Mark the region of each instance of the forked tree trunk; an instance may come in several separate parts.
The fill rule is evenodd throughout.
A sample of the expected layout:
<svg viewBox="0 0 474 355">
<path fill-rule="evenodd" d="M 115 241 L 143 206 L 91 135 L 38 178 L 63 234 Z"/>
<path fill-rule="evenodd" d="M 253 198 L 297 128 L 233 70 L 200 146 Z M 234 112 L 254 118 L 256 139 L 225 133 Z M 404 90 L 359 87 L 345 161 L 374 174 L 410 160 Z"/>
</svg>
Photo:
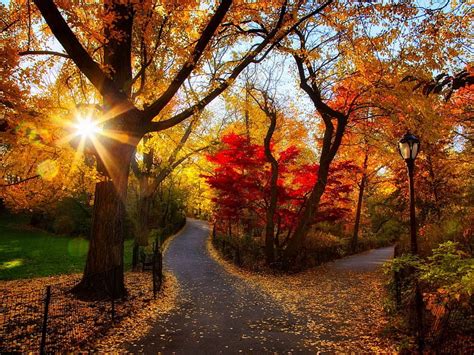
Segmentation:
<svg viewBox="0 0 474 355">
<path fill-rule="evenodd" d="M 290 238 L 284 253 L 284 267 L 288 269 L 300 267 L 295 263 L 300 256 L 304 256 L 300 252 L 302 245 L 311 225 L 314 221 L 314 218 L 318 211 L 321 198 L 325 190 L 330 166 L 341 144 L 345 129 L 348 122 L 350 110 L 345 113 L 336 110 L 327 105 L 323 100 L 320 89 L 315 81 L 308 80 L 315 74 L 315 68 L 312 67 L 311 63 L 303 58 L 294 53 L 294 58 L 296 62 L 300 79 L 300 86 L 308 95 L 323 120 L 325 127 L 322 144 L 321 155 L 319 162 L 318 179 L 303 207 L 302 214 L 299 218 L 294 234 Z M 299 36 L 304 48 L 304 37 Z M 333 120 L 337 121 L 337 127 L 334 126 Z M 308 78 L 305 70 L 308 70 L 309 76 Z"/>
<path fill-rule="evenodd" d="M 326 165 L 321 164 L 318 173 L 318 180 L 312 190 L 303 210 L 303 213 L 300 217 L 294 233 L 288 242 L 284 255 L 284 261 L 286 264 L 286 268 L 292 267 L 299 252 L 306 236 L 317 212 L 318 212 L 319 204 L 326 187 L 329 168 L 329 161 Z"/>
<path fill-rule="evenodd" d="M 247 88 L 246 93 L 246 101 L 248 100 L 248 96 L 251 96 L 270 121 L 264 140 L 264 152 L 266 160 L 271 165 L 271 172 L 269 184 L 270 195 L 268 205 L 266 211 L 265 240 L 265 254 L 266 264 L 269 265 L 273 264 L 275 260 L 275 215 L 277 210 L 278 194 L 278 189 L 277 185 L 279 172 L 279 165 L 272 153 L 271 144 L 273 135 L 275 131 L 277 122 L 277 109 L 275 108 L 274 99 L 269 96 L 267 91 L 263 90 L 259 90 L 263 100 L 260 100 L 253 95 L 251 91 Z M 248 127 L 248 112 L 246 109 L 246 115 L 247 129 Z"/>
<path fill-rule="evenodd" d="M 98 170 L 107 179 L 96 184 L 92 225 L 90 245 L 85 268 L 82 280 L 72 291 L 83 299 L 98 299 L 110 297 L 118 298 L 125 295 L 123 258 L 124 252 L 124 241 L 125 203 L 127 192 L 127 184 L 131 157 L 134 151 L 134 146 L 118 143 L 108 145 L 109 153 L 107 161 L 98 160 Z"/>
</svg>

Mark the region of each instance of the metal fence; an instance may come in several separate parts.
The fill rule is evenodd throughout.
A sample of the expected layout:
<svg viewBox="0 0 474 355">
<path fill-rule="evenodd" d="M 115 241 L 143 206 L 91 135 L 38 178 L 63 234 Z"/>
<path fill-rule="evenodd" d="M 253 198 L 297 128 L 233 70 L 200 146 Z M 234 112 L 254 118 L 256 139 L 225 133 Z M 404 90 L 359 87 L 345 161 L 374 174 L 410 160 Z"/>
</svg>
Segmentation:
<svg viewBox="0 0 474 355">
<path fill-rule="evenodd" d="M 117 298 L 110 294 L 99 301 L 81 301 L 71 293 L 71 289 L 80 282 L 80 275 L 65 282 L 48 285 L 43 288 L 26 292 L 19 292 L 14 290 L 0 296 L 0 352 L 38 352 L 43 354 L 53 352 L 84 349 L 91 339 L 97 339 L 109 329 L 119 323 L 122 318 L 128 315 L 131 307 L 131 300 L 126 298 Z M 153 248 L 153 265 L 151 269 L 150 287 L 148 291 L 150 298 L 155 298 L 161 287 L 162 281 L 162 252 L 156 243 Z"/>
<path fill-rule="evenodd" d="M 449 354 L 453 353 L 466 354 L 474 354 L 474 302 L 473 304 L 474 296 L 469 300 L 464 302 L 442 302 L 436 307 L 431 306 L 430 311 L 426 307 L 426 301 L 422 301 L 422 329 L 417 329 L 413 321 L 416 310 L 414 292 L 414 280 L 411 270 L 403 269 L 394 273 L 393 280 L 394 280 L 392 293 L 397 309 L 405 318 L 408 322 L 408 327 L 411 333 L 417 337 L 418 344 L 422 344 L 422 348 L 429 353 L 433 352 L 441 354 Z M 429 289 L 426 285 L 420 284 L 422 293 L 427 293 Z"/>
<path fill-rule="evenodd" d="M 463 354 L 474 354 L 474 305 L 468 305 L 452 304 L 445 307 L 439 307 L 439 310 L 435 310 L 430 312 L 425 312 L 425 341 L 428 349 L 441 354 L 452 354 L 456 353 Z"/>
</svg>

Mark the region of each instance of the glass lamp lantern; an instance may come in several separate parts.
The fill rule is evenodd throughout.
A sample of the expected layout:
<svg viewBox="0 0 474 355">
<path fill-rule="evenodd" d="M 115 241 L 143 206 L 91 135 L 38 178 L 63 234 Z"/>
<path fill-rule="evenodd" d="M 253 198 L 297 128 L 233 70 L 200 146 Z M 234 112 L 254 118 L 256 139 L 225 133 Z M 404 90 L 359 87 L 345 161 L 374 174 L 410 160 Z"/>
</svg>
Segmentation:
<svg viewBox="0 0 474 355">
<path fill-rule="evenodd" d="M 399 142 L 399 152 L 403 159 L 406 160 L 415 160 L 418 154 L 420 146 L 420 142 L 418 138 L 412 134 L 408 132 L 402 137 Z"/>
</svg>

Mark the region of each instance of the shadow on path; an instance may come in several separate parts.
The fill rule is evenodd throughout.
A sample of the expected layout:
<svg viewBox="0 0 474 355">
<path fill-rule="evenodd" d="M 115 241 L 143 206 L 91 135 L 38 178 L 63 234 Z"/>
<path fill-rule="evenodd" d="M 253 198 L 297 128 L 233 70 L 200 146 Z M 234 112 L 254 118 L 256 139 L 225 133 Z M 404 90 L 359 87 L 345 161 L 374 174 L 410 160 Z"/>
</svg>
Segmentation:
<svg viewBox="0 0 474 355">
<path fill-rule="evenodd" d="M 308 319 L 299 318 L 285 311 L 269 296 L 258 290 L 241 279 L 229 274 L 208 255 L 206 243 L 209 232 L 208 223 L 188 218 L 187 224 L 181 233 L 171 243 L 165 255 L 165 267 L 177 277 L 180 287 L 177 307 L 172 313 L 157 322 L 144 338 L 126 347 L 128 351 L 150 354 L 159 352 L 184 354 L 195 353 L 280 352 L 278 353 L 297 352 L 315 353 L 309 348 L 305 347 L 305 339 L 308 334 L 306 326 Z M 335 268 L 370 271 L 391 256 L 389 248 L 385 248 L 340 260 L 333 264 Z"/>
<path fill-rule="evenodd" d="M 262 352 L 276 351 L 281 352 L 296 351 L 300 352 L 304 350 L 302 329 L 292 315 L 284 312 L 282 308 L 276 306 L 270 297 L 247 285 L 240 279 L 229 274 L 209 256 L 206 245 L 206 241 L 209 231 L 207 223 L 196 220 L 188 219 L 186 227 L 171 243 L 165 255 L 165 267 L 174 273 L 180 285 L 177 308 L 167 317 L 158 321 L 146 336 L 134 344 L 128 344 L 127 350 L 135 352 L 155 353 L 159 351 L 182 353 L 209 353 L 249 351 Z"/>
</svg>

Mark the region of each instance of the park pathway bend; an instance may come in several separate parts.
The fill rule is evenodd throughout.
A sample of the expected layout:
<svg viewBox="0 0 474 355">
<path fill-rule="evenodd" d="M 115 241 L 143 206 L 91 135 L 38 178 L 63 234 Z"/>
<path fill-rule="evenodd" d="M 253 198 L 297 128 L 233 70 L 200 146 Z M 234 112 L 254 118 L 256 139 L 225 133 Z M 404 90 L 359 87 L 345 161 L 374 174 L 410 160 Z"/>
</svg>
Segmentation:
<svg viewBox="0 0 474 355">
<path fill-rule="evenodd" d="M 307 320 L 287 312 L 268 295 L 247 284 L 244 280 L 226 272 L 224 268 L 213 260 L 209 254 L 206 246 L 209 229 L 207 222 L 192 219 L 188 219 L 185 227 L 171 242 L 165 254 L 165 267 L 176 276 L 180 288 L 175 309 L 168 315 L 160 319 L 142 339 L 126 346 L 127 350 L 134 353 L 156 354 L 158 352 L 184 354 L 208 353 L 271 352 L 286 353 L 290 352 L 305 353 L 314 353 L 314 349 L 307 348 L 305 341 Z M 374 258 L 371 252 L 361 259 L 366 260 L 368 255 L 371 260 L 362 267 L 376 267 L 377 260 L 388 258 L 391 251 L 387 250 Z M 354 260 L 348 265 L 334 263 L 340 267 L 354 267 Z"/>
</svg>

